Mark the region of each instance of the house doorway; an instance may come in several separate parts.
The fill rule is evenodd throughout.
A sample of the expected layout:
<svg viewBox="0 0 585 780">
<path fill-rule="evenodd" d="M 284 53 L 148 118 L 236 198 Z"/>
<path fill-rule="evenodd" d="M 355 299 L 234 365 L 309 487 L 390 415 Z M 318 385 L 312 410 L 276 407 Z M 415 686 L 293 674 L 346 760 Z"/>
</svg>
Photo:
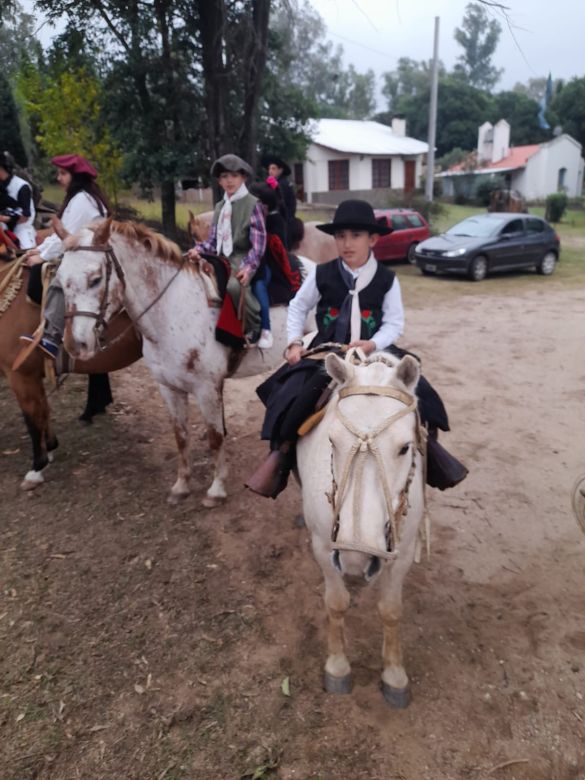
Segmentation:
<svg viewBox="0 0 585 780">
<path fill-rule="evenodd" d="M 404 189 L 405 193 L 410 193 L 414 191 L 415 187 L 415 169 L 416 163 L 412 160 L 406 160 L 404 164 L 405 168 L 404 175 L 405 175 L 404 182 Z"/>
</svg>

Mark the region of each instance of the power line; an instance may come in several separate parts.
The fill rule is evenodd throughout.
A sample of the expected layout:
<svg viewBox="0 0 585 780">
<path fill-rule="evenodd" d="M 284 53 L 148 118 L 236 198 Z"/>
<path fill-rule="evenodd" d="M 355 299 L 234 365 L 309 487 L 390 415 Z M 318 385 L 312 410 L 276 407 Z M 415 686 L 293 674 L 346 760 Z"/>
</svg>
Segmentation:
<svg viewBox="0 0 585 780">
<path fill-rule="evenodd" d="M 359 47 L 371 52 L 378 54 L 386 59 L 391 59 L 395 61 L 398 59 L 388 55 L 388 52 L 384 52 L 373 48 L 359 42 L 346 37 L 328 30 L 328 33 L 333 36 L 340 39 Z"/>
</svg>

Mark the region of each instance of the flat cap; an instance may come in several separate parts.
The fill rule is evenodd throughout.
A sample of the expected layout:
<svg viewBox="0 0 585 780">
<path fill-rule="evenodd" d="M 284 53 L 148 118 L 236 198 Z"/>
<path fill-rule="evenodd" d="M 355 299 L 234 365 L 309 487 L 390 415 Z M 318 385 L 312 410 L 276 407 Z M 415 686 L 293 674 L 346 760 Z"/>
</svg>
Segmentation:
<svg viewBox="0 0 585 780">
<path fill-rule="evenodd" d="M 241 174 L 252 176 L 253 172 L 251 166 L 238 156 L 234 154 L 226 154 L 215 160 L 211 168 L 211 175 L 217 177 L 223 172 L 243 173 Z"/>
</svg>

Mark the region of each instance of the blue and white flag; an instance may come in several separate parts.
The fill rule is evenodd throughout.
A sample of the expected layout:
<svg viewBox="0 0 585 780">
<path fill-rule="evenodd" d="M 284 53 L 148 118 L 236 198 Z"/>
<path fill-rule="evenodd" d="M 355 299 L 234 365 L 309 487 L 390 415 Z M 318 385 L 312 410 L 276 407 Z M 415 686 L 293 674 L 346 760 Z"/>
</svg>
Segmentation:
<svg viewBox="0 0 585 780">
<path fill-rule="evenodd" d="M 540 109 L 538 115 L 538 122 L 540 127 L 545 130 L 549 130 L 550 126 L 545 117 L 545 112 L 552 98 L 553 89 L 552 78 L 550 73 L 549 73 L 546 84 L 545 92 L 540 102 Z"/>
</svg>

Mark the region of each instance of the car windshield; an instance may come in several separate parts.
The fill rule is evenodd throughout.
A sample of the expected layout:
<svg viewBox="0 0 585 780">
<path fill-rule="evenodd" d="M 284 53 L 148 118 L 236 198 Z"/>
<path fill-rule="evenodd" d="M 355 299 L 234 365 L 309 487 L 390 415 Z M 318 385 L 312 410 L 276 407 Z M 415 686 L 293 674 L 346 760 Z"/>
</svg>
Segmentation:
<svg viewBox="0 0 585 780">
<path fill-rule="evenodd" d="M 470 217 L 458 223 L 446 231 L 446 235 L 453 236 L 462 236 L 479 238 L 491 236 L 500 230 L 505 220 L 490 218 L 480 217 Z"/>
</svg>

